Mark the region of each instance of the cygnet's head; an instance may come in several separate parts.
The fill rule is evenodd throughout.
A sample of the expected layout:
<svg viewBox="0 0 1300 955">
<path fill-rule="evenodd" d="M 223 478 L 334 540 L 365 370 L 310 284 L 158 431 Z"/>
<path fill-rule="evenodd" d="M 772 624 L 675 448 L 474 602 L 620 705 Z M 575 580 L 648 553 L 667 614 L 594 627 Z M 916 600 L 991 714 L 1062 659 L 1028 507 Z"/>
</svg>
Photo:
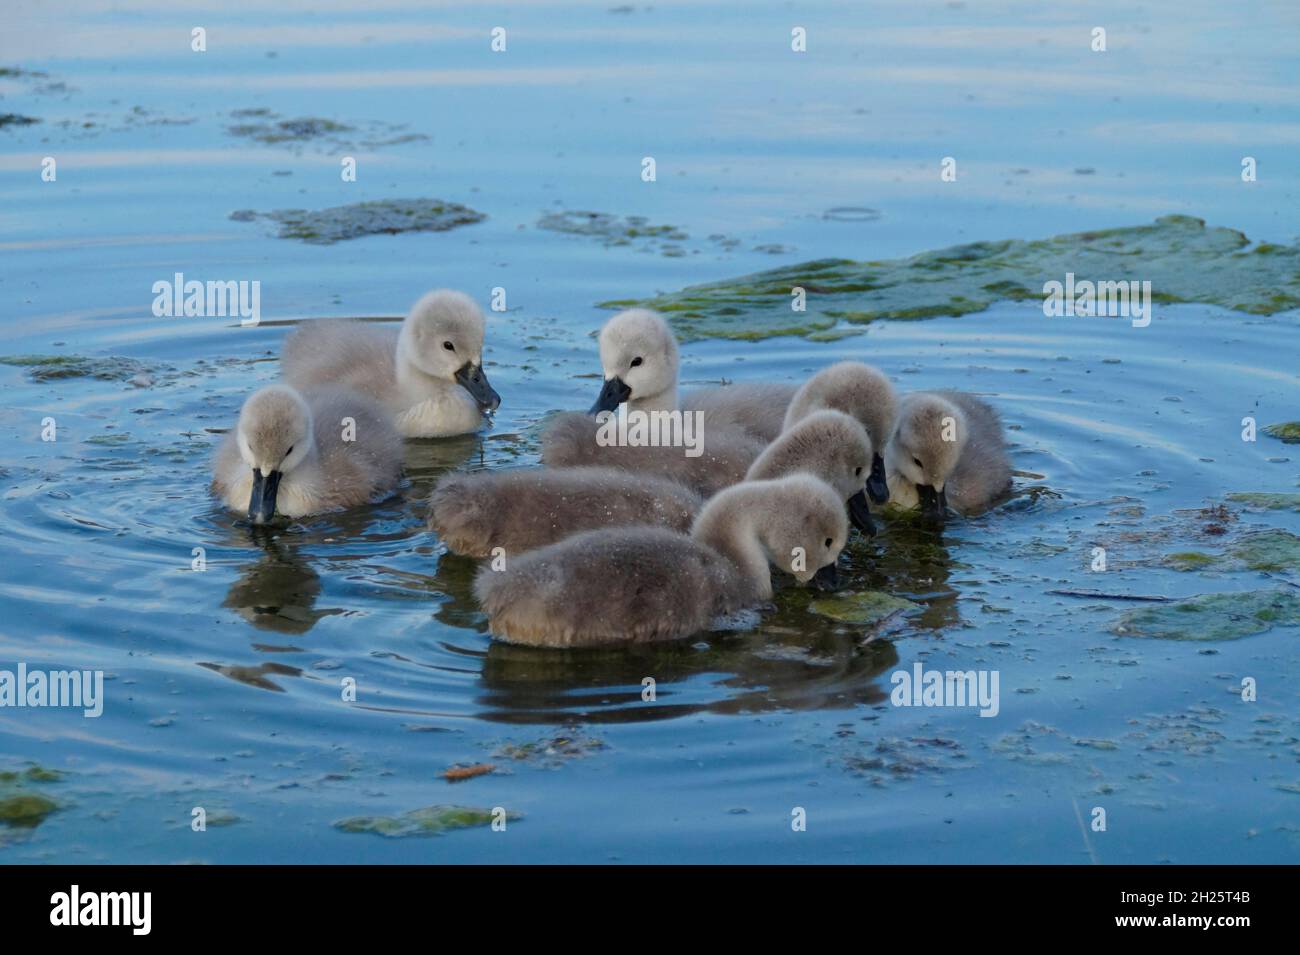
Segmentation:
<svg viewBox="0 0 1300 955">
<path fill-rule="evenodd" d="M 843 500 L 831 486 L 810 474 L 800 473 L 769 482 L 757 482 L 765 487 L 754 520 L 770 563 L 790 573 L 802 584 L 814 580 L 820 588 L 832 589 L 839 585 L 835 562 L 847 540 L 848 526 Z"/>
<path fill-rule="evenodd" d="M 643 402 L 666 396 L 670 397 L 668 404 L 675 405 L 675 399 L 679 365 L 678 348 L 675 335 L 660 315 L 648 309 L 631 309 L 618 313 L 606 323 L 599 336 L 599 350 L 604 379 L 602 390 L 590 413 L 615 410 L 623 402 Z"/>
<path fill-rule="evenodd" d="M 933 516 L 942 518 L 946 512 L 947 504 L 945 485 L 959 461 L 967 440 L 967 423 L 963 412 L 953 403 L 938 395 L 926 393 L 906 395 L 900 403 L 897 424 L 886 450 L 887 466 L 917 486 L 923 508 Z"/>
<path fill-rule="evenodd" d="M 484 411 L 493 411 L 500 405 L 500 397 L 491 386 L 482 367 L 485 320 L 480 308 L 469 296 L 455 290 L 441 289 L 425 294 L 412 308 L 401 328 L 398 347 L 398 358 L 425 375 L 446 382 L 455 382 L 465 389 Z"/>
<path fill-rule="evenodd" d="M 311 413 L 305 401 L 294 389 L 283 385 L 271 385 L 256 392 L 247 399 L 242 408 L 237 426 L 237 445 L 244 463 L 253 470 L 253 481 L 248 513 L 249 520 L 256 524 L 266 523 L 274 516 L 277 491 L 283 475 L 291 473 L 313 450 L 313 437 Z"/>
<path fill-rule="evenodd" d="M 857 420 L 839 411 L 823 410 L 810 413 L 786 430 L 754 461 L 746 475 L 746 480 L 771 479 L 794 473 L 804 472 L 819 478 L 831 486 L 847 504 L 851 522 L 866 534 L 875 534 L 876 530 L 868 505 L 866 491 L 874 457 L 872 442 L 866 430 Z"/>
<path fill-rule="evenodd" d="M 895 419 L 897 406 L 894 389 L 886 376 L 876 368 L 861 362 L 848 360 L 836 363 L 815 374 L 799 388 L 788 407 L 785 422 L 785 429 L 818 409 L 831 409 L 843 412 L 863 424 L 873 443 L 874 454 L 867 494 L 880 505 L 888 500 L 888 489 L 882 452 Z"/>
</svg>

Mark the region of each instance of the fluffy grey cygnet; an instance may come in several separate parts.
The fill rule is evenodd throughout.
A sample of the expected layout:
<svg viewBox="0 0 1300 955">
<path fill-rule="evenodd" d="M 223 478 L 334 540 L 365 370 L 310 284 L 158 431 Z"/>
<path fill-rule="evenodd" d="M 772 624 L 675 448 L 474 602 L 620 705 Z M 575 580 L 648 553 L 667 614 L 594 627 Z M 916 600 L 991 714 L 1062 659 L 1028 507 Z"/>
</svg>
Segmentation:
<svg viewBox="0 0 1300 955">
<path fill-rule="evenodd" d="M 406 437 L 443 437 L 477 431 L 485 422 L 484 415 L 497 409 L 501 399 L 489 383 L 482 366 L 485 319 L 477 304 L 463 293 L 443 289 L 426 294 L 412 308 L 399 330 L 352 320 L 319 320 L 301 324 L 286 340 L 281 358 L 282 376 L 287 383 L 302 390 L 328 384 L 343 384 L 375 399 L 386 407 L 396 428 Z"/>
<path fill-rule="evenodd" d="M 253 523 L 265 523 L 277 514 L 292 518 L 334 511 L 378 500 L 391 494 L 400 479 L 403 460 L 403 443 L 384 408 L 370 398 L 339 386 L 318 388 L 304 394 L 279 383 L 258 390 L 244 402 L 237 424 L 218 447 L 213 466 L 213 490 L 230 509 L 245 513 Z"/>
<path fill-rule="evenodd" d="M 676 640 L 704 631 L 717 616 L 765 603 L 772 595 L 770 564 L 788 570 L 801 582 L 807 582 L 823 567 L 833 566 L 849 532 L 843 504 L 836 491 L 811 475 L 799 474 L 773 481 L 744 482 L 711 498 L 694 523 L 689 536 L 653 526 L 591 530 L 507 561 L 502 571 L 484 563 L 475 581 L 475 591 L 495 637 L 508 642 L 545 647 L 581 647 Z"/>
<path fill-rule="evenodd" d="M 1010 491 L 1011 471 L 1000 419 L 993 407 L 971 395 L 953 390 L 910 393 L 900 399 L 896 427 L 887 445 L 885 456 L 891 501 L 903 507 L 921 507 L 934 516 L 942 518 L 949 507 L 966 516 L 985 511 Z"/>
<path fill-rule="evenodd" d="M 786 412 L 784 428 L 819 409 L 832 409 L 840 411 L 858 420 L 868 431 L 874 450 L 873 465 L 867 487 L 869 497 L 877 504 L 885 503 L 889 496 L 883 452 L 892 431 L 897 411 L 897 402 L 894 390 L 888 379 L 879 369 L 861 362 L 851 360 L 838 362 L 816 373 L 800 387 L 790 402 Z"/>
<path fill-rule="evenodd" d="M 474 557 L 490 557 L 496 547 L 513 556 L 589 529 L 637 524 L 654 525 L 681 532 L 688 531 L 703 501 L 697 493 L 671 479 L 612 468 L 523 468 L 494 472 L 451 473 L 442 479 L 431 494 L 428 525 L 452 552 Z"/>
</svg>

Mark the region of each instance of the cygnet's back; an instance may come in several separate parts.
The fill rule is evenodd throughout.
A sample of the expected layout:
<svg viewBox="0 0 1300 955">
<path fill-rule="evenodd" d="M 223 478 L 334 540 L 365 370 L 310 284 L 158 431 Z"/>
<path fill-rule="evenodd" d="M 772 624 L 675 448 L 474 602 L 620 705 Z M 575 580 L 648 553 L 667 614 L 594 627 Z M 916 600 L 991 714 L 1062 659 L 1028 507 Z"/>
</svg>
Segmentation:
<svg viewBox="0 0 1300 955">
<path fill-rule="evenodd" d="M 796 391 L 796 386 L 772 383 L 752 382 L 692 390 L 681 398 L 681 407 L 685 410 L 703 411 L 706 429 L 738 431 L 763 443 L 771 443 L 783 430 L 787 409 Z"/>
<path fill-rule="evenodd" d="M 343 385 L 381 402 L 390 399 L 395 380 L 395 357 L 399 334 L 399 329 L 344 319 L 324 319 L 301 324 L 286 338 L 281 354 L 281 374 L 285 381 L 302 391 L 330 384 Z"/>
<path fill-rule="evenodd" d="M 377 402 L 349 388 L 340 386 L 324 386 L 308 390 L 303 394 L 312 410 L 315 436 L 324 479 L 320 487 L 321 500 L 329 509 L 346 507 L 375 500 L 390 493 L 400 478 L 404 461 L 404 443 L 383 407 Z"/>
<path fill-rule="evenodd" d="M 428 523 L 451 551 L 473 557 L 489 557 L 498 546 L 510 557 L 590 529 L 618 525 L 654 525 L 685 533 L 702 503 L 699 494 L 671 479 L 613 468 L 578 468 L 521 468 L 495 472 L 451 473 L 441 480 L 431 496 Z"/>
<path fill-rule="evenodd" d="M 543 435 L 541 458 L 544 466 L 554 468 L 600 466 L 617 468 L 635 473 L 648 473 L 676 480 L 706 497 L 742 480 L 749 467 L 763 448 L 762 442 L 735 432 L 705 427 L 701 435 L 700 455 L 688 456 L 682 446 L 660 446 L 602 445 L 596 440 L 600 424 L 593 417 L 576 413 L 563 413 L 552 419 Z"/>
</svg>

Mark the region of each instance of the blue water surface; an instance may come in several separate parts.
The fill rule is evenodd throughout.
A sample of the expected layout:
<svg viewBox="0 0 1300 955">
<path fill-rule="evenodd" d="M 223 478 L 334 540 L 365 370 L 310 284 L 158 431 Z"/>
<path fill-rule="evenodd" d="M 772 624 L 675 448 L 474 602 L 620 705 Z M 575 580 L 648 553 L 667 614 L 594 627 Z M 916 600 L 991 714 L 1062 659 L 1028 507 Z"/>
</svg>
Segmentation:
<svg viewBox="0 0 1300 955">
<path fill-rule="evenodd" d="M 473 563 L 449 555 L 424 525 L 424 499 L 446 469 L 533 463 L 538 425 L 551 410 L 588 407 L 596 392 L 598 305 L 823 257 L 886 259 L 979 239 L 1036 238 L 1188 214 L 1272 243 L 1296 241 L 1300 134 L 1300 8 L 1288 3 L 635 3 L 304 3 L 10 0 L 0 15 L 0 112 L 40 120 L 0 125 L 0 355 L 104 358 L 97 376 L 48 377 L 21 362 L 0 365 L 0 665 L 105 671 L 105 713 L 0 708 L 0 772 L 36 764 L 65 774 L 58 782 L 20 784 L 59 804 L 36 828 L 0 826 L 0 862 L 1290 862 L 1300 856 L 1300 708 L 1295 625 L 1228 642 L 1160 641 L 1115 635 L 1126 601 L 1051 594 L 1055 589 L 1170 596 L 1294 586 L 1260 571 L 1180 572 L 1161 563 L 1167 552 L 1217 549 L 1206 530 L 1227 493 L 1297 491 L 1294 446 L 1241 439 L 1241 418 L 1298 419 L 1296 313 L 1260 318 L 1197 304 L 1161 307 L 1148 329 L 1109 319 L 1046 319 L 1034 303 L 1004 304 L 961 318 L 875 323 L 836 341 L 690 342 L 683 349 L 685 381 L 798 379 L 840 357 L 875 362 L 903 389 L 952 386 L 983 394 L 1004 413 L 1018 477 L 1014 499 L 937 537 L 898 521 L 848 552 L 853 586 L 906 594 L 923 612 L 875 629 L 820 618 L 793 592 L 753 631 L 706 634 L 681 646 L 596 653 L 535 652 L 491 643 L 470 591 Z M 504 404 L 484 435 L 410 443 L 402 493 L 375 508 L 303 521 L 258 542 L 209 496 L 209 455 L 248 392 L 277 378 L 280 342 L 295 322 L 329 316 L 400 317 L 421 292 L 461 287 L 484 304 L 504 288 L 509 310 L 489 317 L 487 368 Z M 230 214 L 424 196 L 465 204 L 487 218 L 451 231 L 370 236 L 326 245 L 276 238 L 273 223 Z M 262 323 L 154 316 L 152 285 L 175 275 L 262 283 Z M 1000 713 L 891 706 L 891 672 L 926 668 L 999 671 Z M 447 804 L 517 812 L 507 826 L 403 838 L 342 831 L 335 822 Z M 677 227 L 685 238 L 614 243 L 537 227 L 555 211 L 594 211 Z M 248 139 L 231 127 L 298 117 L 332 120 L 349 130 L 278 144 Z M 1300 529 L 1297 513 L 1230 508 L 1228 527 Z M 497 771 L 453 784 L 446 769 L 483 762 Z M 194 806 L 236 821 L 192 832 Z M 1241 701 L 1242 678 L 1258 680 L 1258 702 Z M 790 49 L 795 27 L 807 30 L 807 52 Z M 1242 158 L 1256 160 L 1257 181 L 1242 182 Z M 1108 571 L 1093 572 L 1094 548 L 1106 548 Z"/>
</svg>

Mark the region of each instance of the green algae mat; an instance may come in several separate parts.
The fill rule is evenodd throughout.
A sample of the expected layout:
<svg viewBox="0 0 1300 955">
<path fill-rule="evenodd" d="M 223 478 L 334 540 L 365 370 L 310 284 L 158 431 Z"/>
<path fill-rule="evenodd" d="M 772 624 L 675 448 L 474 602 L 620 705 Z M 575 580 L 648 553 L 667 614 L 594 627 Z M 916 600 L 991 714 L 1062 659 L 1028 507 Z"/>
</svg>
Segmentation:
<svg viewBox="0 0 1300 955">
<path fill-rule="evenodd" d="M 794 334 L 815 340 L 830 335 L 842 323 L 861 325 L 881 318 L 906 319 L 961 315 L 980 311 L 1001 300 L 1043 300 L 1043 284 L 1074 274 L 1076 281 L 1150 281 L 1153 303 L 1205 303 L 1262 316 L 1300 307 L 1300 245 L 1254 244 L 1240 231 L 1218 227 L 1208 228 L 1202 219 L 1167 215 L 1148 225 L 1070 234 L 1046 239 L 985 241 L 922 253 L 905 259 L 860 262 L 844 259 L 822 259 L 687 288 L 643 300 L 619 300 L 600 303 L 607 308 L 648 307 L 664 312 L 684 340 L 711 338 L 754 340 Z M 805 290 L 805 311 L 795 311 L 792 289 Z"/>
<path fill-rule="evenodd" d="M 436 805 L 415 810 L 396 816 L 370 816 L 352 817 L 337 821 L 334 827 L 344 832 L 373 834 L 391 838 L 398 838 L 410 836 L 436 836 L 452 830 L 493 825 L 494 819 L 517 820 L 522 817 L 517 813 L 495 813 L 490 809 L 451 805 Z"/>
<path fill-rule="evenodd" d="M 374 235 L 393 235 L 410 232 L 441 232 L 482 221 L 486 218 L 484 214 L 457 203 L 434 199 L 420 199 L 375 200 L 317 210 L 285 209 L 263 212 L 248 209 L 234 211 L 230 216 L 231 220 L 244 222 L 266 219 L 279 224 L 278 238 L 300 240 L 309 244 L 324 245 Z"/>
<path fill-rule="evenodd" d="M 1126 612 L 1113 627 L 1113 632 L 1122 636 L 1188 641 L 1228 641 L 1265 632 L 1275 626 L 1289 626 L 1300 623 L 1300 592 L 1279 590 L 1204 594 Z"/>
<path fill-rule="evenodd" d="M 28 787 L 32 784 L 58 783 L 64 779 L 64 773 L 37 765 L 32 765 L 22 771 L 0 771 L 0 826 L 12 829 L 34 829 L 42 823 L 46 817 L 60 808 L 60 804 L 46 795 L 33 791 Z M 0 838 L 0 846 L 5 840 Z"/>
<path fill-rule="evenodd" d="M 1213 569 L 1231 571 L 1251 570 L 1265 572 L 1300 573 L 1300 537 L 1281 529 L 1263 528 L 1246 533 L 1230 544 L 1224 553 L 1212 554 L 1196 551 L 1184 551 L 1168 555 L 1162 562 L 1167 566 L 1184 571 Z"/>
<path fill-rule="evenodd" d="M 860 593 L 840 594 L 815 599 L 809 602 L 809 608 L 815 613 L 843 623 L 859 625 L 870 625 L 878 623 L 900 612 L 921 609 L 920 605 L 904 598 L 877 591 L 869 591 Z"/>
</svg>

